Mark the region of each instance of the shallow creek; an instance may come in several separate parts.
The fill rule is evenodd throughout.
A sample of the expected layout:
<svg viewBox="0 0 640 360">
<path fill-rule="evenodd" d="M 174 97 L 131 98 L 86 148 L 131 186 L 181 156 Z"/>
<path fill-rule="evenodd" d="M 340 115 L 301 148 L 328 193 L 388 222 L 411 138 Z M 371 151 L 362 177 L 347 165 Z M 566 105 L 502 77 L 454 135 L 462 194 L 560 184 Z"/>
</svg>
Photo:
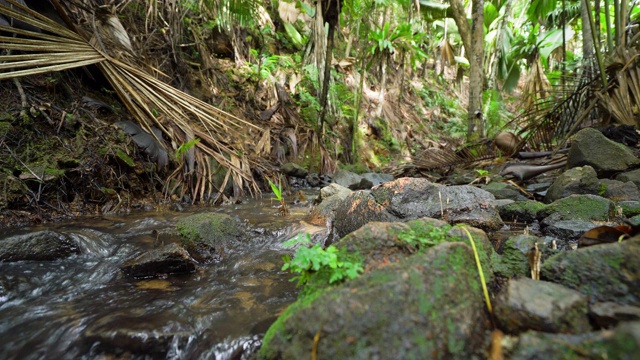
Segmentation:
<svg viewBox="0 0 640 360">
<path fill-rule="evenodd" d="M 83 250 L 82 254 L 59 261 L 0 263 L 0 359 L 95 359 L 124 358 L 147 359 L 159 358 L 178 359 L 243 359 L 256 350 L 265 331 L 283 309 L 296 299 L 297 292 L 294 284 L 287 280 L 292 276 L 281 271 L 283 254 L 291 251 L 279 245 L 299 233 L 309 232 L 322 236 L 326 230 L 303 222 L 309 208 L 291 206 L 290 216 L 278 216 L 277 204 L 266 198 L 246 201 L 242 204 L 209 209 L 192 209 L 179 213 L 170 211 L 82 218 L 67 222 L 15 230 L 12 235 L 48 229 L 63 233 L 78 240 Z M 202 211 L 219 211 L 235 215 L 257 228 L 255 240 L 245 251 L 229 255 L 220 262 L 188 276 L 170 276 L 165 279 L 151 279 L 137 280 L 124 277 L 119 268 L 122 263 L 140 253 L 165 243 L 178 241 L 174 224 L 181 218 Z"/>
</svg>

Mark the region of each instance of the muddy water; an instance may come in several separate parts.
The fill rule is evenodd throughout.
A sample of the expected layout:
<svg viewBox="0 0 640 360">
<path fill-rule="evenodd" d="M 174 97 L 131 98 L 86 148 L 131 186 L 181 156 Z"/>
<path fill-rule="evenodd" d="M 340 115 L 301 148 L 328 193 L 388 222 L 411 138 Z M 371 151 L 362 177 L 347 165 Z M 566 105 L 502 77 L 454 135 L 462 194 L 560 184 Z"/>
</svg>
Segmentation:
<svg viewBox="0 0 640 360">
<path fill-rule="evenodd" d="M 294 284 L 288 281 L 290 275 L 281 271 L 282 257 L 288 250 L 279 244 L 299 233 L 308 231 L 322 237 L 326 229 L 312 226 L 303 221 L 309 209 L 302 207 L 292 207 L 290 216 L 278 216 L 277 205 L 265 198 L 216 209 L 192 209 L 179 213 L 166 211 L 137 214 L 83 218 L 69 222 L 13 231 L 19 233 L 51 229 L 77 239 L 83 249 L 83 253 L 60 261 L 0 263 L 0 359 L 92 359 L 96 358 L 177 359 L 244 359 L 256 350 L 266 329 L 283 309 L 294 300 L 297 293 Z M 134 280 L 123 277 L 119 267 L 123 262 L 141 252 L 177 240 L 174 228 L 177 219 L 201 211 L 220 211 L 239 216 L 257 228 L 252 245 L 244 252 L 230 255 L 220 262 L 188 276 L 172 276 L 165 279 Z"/>
</svg>

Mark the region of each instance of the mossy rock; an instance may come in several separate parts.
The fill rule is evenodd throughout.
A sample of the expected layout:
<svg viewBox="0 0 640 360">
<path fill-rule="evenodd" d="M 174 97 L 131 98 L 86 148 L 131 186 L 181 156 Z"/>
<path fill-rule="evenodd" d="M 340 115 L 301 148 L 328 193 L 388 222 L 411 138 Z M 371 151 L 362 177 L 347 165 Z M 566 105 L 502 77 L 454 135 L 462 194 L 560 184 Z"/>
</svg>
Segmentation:
<svg viewBox="0 0 640 360">
<path fill-rule="evenodd" d="M 319 336 L 321 345 L 317 347 L 317 357 L 321 359 L 439 359 L 466 358 L 478 355 L 483 351 L 485 335 L 489 325 L 472 250 L 468 245 L 457 242 L 439 244 L 434 247 L 335 287 L 331 287 L 305 296 L 289 307 L 272 326 L 266 334 L 258 356 L 261 359 L 297 359 L 308 358 L 310 349 L 314 348 L 314 337 Z"/>
<path fill-rule="evenodd" d="M 637 306 L 640 305 L 640 256 L 640 238 L 635 238 L 620 242 L 597 245 L 579 249 L 575 251 L 568 251 L 562 252 L 548 259 L 541 267 L 541 278 L 556 282 L 578 291 L 588 296 L 594 302 L 612 301 L 617 303 Z"/>
<path fill-rule="evenodd" d="M 524 201 L 519 201 L 498 207 L 500 217 L 505 221 L 514 221 L 532 223 L 537 217 L 538 212 L 544 208 L 546 204 L 533 200 L 528 200 Z"/>
<path fill-rule="evenodd" d="M 610 220 L 615 214 L 615 207 L 613 201 L 594 195 L 573 195 L 556 201 L 543 207 L 537 214 L 538 219 L 543 219 L 552 216 L 555 221 L 562 220 L 604 221 Z"/>
<path fill-rule="evenodd" d="M 246 226 L 238 219 L 229 215 L 220 213 L 202 213 L 189 216 L 178 221 L 176 228 L 180 238 L 180 242 L 193 258 L 200 262 L 208 263 L 218 259 L 226 253 L 234 251 L 245 242 Z"/>
</svg>

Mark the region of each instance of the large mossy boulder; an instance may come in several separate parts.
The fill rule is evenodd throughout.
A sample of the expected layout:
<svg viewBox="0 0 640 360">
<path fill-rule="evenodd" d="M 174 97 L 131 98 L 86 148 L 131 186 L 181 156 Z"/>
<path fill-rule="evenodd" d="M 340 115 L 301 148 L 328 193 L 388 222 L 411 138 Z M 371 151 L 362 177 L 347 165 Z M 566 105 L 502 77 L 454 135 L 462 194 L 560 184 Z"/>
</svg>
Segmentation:
<svg viewBox="0 0 640 360">
<path fill-rule="evenodd" d="M 345 248 L 348 252 L 357 253 L 364 259 L 364 268 L 371 270 L 386 266 L 390 263 L 396 262 L 414 253 L 420 249 L 436 245 L 442 242 L 455 242 L 459 241 L 471 246 L 468 234 L 461 227 L 452 227 L 443 221 L 430 218 L 421 218 L 404 223 L 396 222 L 371 222 L 350 233 L 339 241 L 336 245 Z M 494 277 L 491 265 L 491 259 L 497 256 L 486 233 L 480 229 L 467 227 L 478 251 L 478 256 L 483 268 L 485 278 L 488 282 Z"/>
<path fill-rule="evenodd" d="M 600 131 L 592 128 L 585 128 L 576 133 L 572 139 L 572 144 L 567 157 L 567 168 L 573 168 L 588 165 L 592 167 L 599 176 L 607 176 L 617 172 L 624 171 L 634 166 L 640 165 L 640 161 L 629 147 L 606 138 Z"/>
<path fill-rule="evenodd" d="M 446 359 L 467 358 L 482 353 L 489 324 L 472 250 L 467 244 L 457 243 L 442 243 L 428 250 L 363 275 L 342 285 L 314 292 L 300 299 L 286 310 L 266 334 L 259 355 L 259 359 L 308 359 L 312 348 L 317 348 L 317 359 Z M 314 337 L 320 338 L 319 346 L 314 346 Z"/>
<path fill-rule="evenodd" d="M 571 195 L 571 196 L 555 201 L 538 211 L 537 215 L 539 220 L 544 220 L 545 224 L 550 224 L 556 221 L 567 220 L 598 221 L 609 221 L 615 214 L 615 205 L 612 201 L 596 195 Z"/>
<path fill-rule="evenodd" d="M 549 203 L 563 198 L 573 194 L 599 194 L 600 190 L 600 184 L 595 170 L 590 166 L 583 166 L 569 169 L 557 177 L 553 183 L 549 188 L 545 196 L 545 201 Z"/>
<path fill-rule="evenodd" d="M 79 244 L 74 240 L 63 234 L 48 230 L 19 235 L 11 236 L 0 240 L 0 261 L 10 262 L 26 260 L 41 261 L 50 261 L 68 257 L 81 252 Z"/>
<path fill-rule="evenodd" d="M 433 183 L 425 179 L 417 178 L 401 178 L 380 185 L 368 192 L 357 192 L 349 195 L 336 210 L 336 217 L 334 224 L 337 234 L 341 237 L 371 221 L 407 221 L 424 217 L 437 218 L 443 218 L 454 224 L 463 223 L 485 230 L 497 230 L 504 224 L 495 206 L 495 197 L 490 193 L 472 186 L 445 186 Z"/>
<path fill-rule="evenodd" d="M 202 213 L 189 216 L 178 221 L 176 226 L 180 239 L 182 245 L 194 259 L 201 263 L 209 263 L 219 259 L 226 253 L 235 251 L 238 247 L 242 246 L 246 237 L 246 225 L 235 217 L 220 213 Z"/>
<path fill-rule="evenodd" d="M 640 238 L 634 238 L 622 242 L 597 245 L 570 251 L 561 252 L 545 261 L 541 268 L 541 278 L 564 285 L 588 296 L 592 302 L 601 302 L 608 301 L 636 306 L 640 305 L 640 252 Z"/>
</svg>

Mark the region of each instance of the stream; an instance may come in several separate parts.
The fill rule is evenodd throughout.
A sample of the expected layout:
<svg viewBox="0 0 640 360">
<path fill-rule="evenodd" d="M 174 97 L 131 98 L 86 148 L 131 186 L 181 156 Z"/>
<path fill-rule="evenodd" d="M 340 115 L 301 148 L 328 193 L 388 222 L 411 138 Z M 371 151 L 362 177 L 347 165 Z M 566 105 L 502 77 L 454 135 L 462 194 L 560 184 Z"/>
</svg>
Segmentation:
<svg viewBox="0 0 640 360">
<path fill-rule="evenodd" d="M 327 228 L 314 226 L 304 222 L 310 208 L 291 206 L 288 217 L 278 216 L 278 205 L 266 196 L 262 199 L 245 200 L 242 204 L 207 209 L 189 208 L 183 212 L 160 211 L 125 215 L 78 218 L 71 221 L 6 231 L 1 237 L 49 229 L 77 239 L 83 252 L 62 260 L 42 262 L 24 261 L 9 263 L 0 262 L 0 359 L 114 359 L 246 359 L 258 349 L 265 331 L 283 310 L 296 299 L 297 291 L 294 283 L 290 282 L 291 275 L 280 270 L 283 255 L 292 251 L 279 244 L 299 234 L 307 232 L 323 237 Z M 243 252 L 233 254 L 193 274 L 162 279 L 132 279 L 124 277 L 119 267 L 127 260 L 162 243 L 176 242 L 175 224 L 181 218 L 202 211 L 221 211 L 247 221 L 257 230 L 255 241 Z"/>
</svg>

